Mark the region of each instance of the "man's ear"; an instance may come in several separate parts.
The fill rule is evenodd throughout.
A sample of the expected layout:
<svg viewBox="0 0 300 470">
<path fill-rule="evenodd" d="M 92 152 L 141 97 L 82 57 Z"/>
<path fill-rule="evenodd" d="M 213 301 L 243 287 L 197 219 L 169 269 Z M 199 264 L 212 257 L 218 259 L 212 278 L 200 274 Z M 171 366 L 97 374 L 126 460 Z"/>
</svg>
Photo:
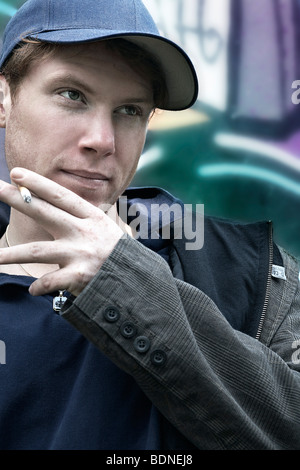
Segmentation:
<svg viewBox="0 0 300 470">
<path fill-rule="evenodd" d="M 9 86 L 4 76 L 0 74 L 0 128 L 5 128 L 6 126 L 6 120 L 8 111 L 8 107 L 11 103 L 10 90 Z"/>
</svg>

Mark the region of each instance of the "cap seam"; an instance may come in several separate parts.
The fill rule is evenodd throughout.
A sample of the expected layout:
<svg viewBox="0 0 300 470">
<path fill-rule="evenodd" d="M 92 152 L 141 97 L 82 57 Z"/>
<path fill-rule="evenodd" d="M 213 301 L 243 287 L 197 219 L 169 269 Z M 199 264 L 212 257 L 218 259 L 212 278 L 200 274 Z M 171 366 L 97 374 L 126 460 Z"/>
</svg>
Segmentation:
<svg viewBox="0 0 300 470">
<path fill-rule="evenodd" d="M 48 11 L 47 26 L 50 27 L 50 18 L 52 18 L 54 10 L 54 5 L 53 0 L 49 0 L 48 3 Z"/>
<path fill-rule="evenodd" d="M 132 0 L 135 14 L 135 28 L 137 28 L 137 11 L 136 4 L 135 0 Z"/>
</svg>

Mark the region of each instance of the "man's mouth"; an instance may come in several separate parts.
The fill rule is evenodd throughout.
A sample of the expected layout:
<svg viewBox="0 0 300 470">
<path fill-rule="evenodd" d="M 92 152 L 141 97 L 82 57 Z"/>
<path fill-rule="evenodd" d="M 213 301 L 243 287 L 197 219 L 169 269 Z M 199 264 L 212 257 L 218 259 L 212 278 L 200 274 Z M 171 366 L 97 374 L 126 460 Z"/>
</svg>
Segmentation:
<svg viewBox="0 0 300 470">
<path fill-rule="evenodd" d="M 96 189 L 105 183 L 109 182 L 110 178 L 103 174 L 98 172 L 74 169 L 61 170 L 68 178 L 70 180 L 88 189 Z"/>
<path fill-rule="evenodd" d="M 104 175 L 101 173 L 95 172 L 91 172 L 84 170 L 63 170 L 63 172 L 73 176 L 89 180 L 109 180 L 110 178 L 105 175 Z"/>
</svg>

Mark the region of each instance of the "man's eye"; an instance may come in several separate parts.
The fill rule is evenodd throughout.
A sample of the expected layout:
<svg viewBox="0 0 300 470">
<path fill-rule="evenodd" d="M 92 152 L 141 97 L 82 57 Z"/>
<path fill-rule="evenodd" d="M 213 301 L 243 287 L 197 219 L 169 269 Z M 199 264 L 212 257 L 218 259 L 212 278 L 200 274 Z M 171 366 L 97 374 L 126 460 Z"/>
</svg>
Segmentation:
<svg viewBox="0 0 300 470">
<path fill-rule="evenodd" d="M 135 106 L 127 105 L 129 106 L 123 106 L 119 111 L 120 113 L 125 114 L 131 116 L 140 116 L 142 115 L 142 111 L 139 107 Z"/>
<path fill-rule="evenodd" d="M 80 92 L 73 90 L 67 90 L 63 92 L 61 92 L 61 95 L 68 99 L 69 99 L 73 101 L 82 101 L 82 97 L 80 93 Z"/>
</svg>

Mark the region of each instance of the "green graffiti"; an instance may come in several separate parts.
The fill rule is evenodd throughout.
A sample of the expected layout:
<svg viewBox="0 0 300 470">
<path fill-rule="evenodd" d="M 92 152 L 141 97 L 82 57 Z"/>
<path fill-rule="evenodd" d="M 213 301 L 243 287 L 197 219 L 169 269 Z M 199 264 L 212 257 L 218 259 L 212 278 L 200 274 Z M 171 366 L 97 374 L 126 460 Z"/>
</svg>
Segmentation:
<svg viewBox="0 0 300 470">
<path fill-rule="evenodd" d="M 215 177 L 238 176 L 245 178 L 250 178 L 274 184 L 285 190 L 293 193 L 298 196 L 300 195 L 300 189 L 299 182 L 295 182 L 290 179 L 270 170 L 259 168 L 249 165 L 225 163 L 220 164 L 210 164 L 201 166 L 198 170 L 199 177 Z"/>
<path fill-rule="evenodd" d="M 0 1 L 0 14 L 6 15 L 9 16 L 13 16 L 17 10 L 17 9 L 6 2 Z"/>
</svg>

